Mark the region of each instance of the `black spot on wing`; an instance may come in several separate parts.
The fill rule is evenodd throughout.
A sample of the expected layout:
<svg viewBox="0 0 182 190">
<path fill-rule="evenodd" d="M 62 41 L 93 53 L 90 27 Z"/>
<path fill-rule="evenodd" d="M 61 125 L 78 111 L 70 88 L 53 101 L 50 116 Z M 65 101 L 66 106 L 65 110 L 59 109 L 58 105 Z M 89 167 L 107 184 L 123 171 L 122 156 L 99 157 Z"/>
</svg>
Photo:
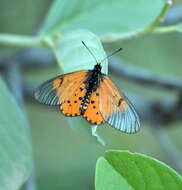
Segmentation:
<svg viewBox="0 0 182 190">
<path fill-rule="evenodd" d="M 120 105 L 124 99 L 122 98 L 120 98 L 118 104 L 118 108 Z"/>
</svg>

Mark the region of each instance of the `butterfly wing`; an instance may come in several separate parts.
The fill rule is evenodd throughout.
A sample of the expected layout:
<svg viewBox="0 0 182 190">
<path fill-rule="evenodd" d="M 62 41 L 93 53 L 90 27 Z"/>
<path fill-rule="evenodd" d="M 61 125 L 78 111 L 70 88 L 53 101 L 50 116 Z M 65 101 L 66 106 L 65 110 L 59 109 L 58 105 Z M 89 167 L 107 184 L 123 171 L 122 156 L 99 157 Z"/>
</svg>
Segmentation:
<svg viewBox="0 0 182 190">
<path fill-rule="evenodd" d="M 41 103 L 51 105 L 59 105 L 63 103 L 67 100 L 71 98 L 75 93 L 81 85 L 85 79 L 86 75 L 88 71 L 86 70 L 82 70 L 84 71 L 80 71 L 62 75 L 58 76 L 47 81 L 41 85 L 37 88 L 34 95 L 37 100 Z"/>
<path fill-rule="evenodd" d="M 100 84 L 99 91 L 99 103 L 100 111 L 105 121 L 112 126 L 117 129 L 123 132 L 128 133 L 135 133 L 140 129 L 140 125 L 139 118 L 133 106 L 132 105 L 123 94 L 121 94 L 117 88 L 111 80 L 106 76 L 104 76 L 104 77 Z"/>
<path fill-rule="evenodd" d="M 84 97 L 86 93 L 86 90 L 85 85 L 82 80 L 80 84 L 79 82 L 79 84 L 76 88 L 73 94 L 69 99 L 60 105 L 60 109 L 64 115 L 69 116 L 76 116 L 81 115 L 80 107 L 81 107 L 82 100 Z"/>
<path fill-rule="evenodd" d="M 86 110 L 83 115 L 84 118 L 91 123 L 94 124 L 98 125 L 104 122 L 105 122 L 103 117 L 102 116 L 100 112 L 99 105 L 99 89 L 98 89 L 94 92 L 93 92 L 90 98 L 90 100 Z"/>
</svg>

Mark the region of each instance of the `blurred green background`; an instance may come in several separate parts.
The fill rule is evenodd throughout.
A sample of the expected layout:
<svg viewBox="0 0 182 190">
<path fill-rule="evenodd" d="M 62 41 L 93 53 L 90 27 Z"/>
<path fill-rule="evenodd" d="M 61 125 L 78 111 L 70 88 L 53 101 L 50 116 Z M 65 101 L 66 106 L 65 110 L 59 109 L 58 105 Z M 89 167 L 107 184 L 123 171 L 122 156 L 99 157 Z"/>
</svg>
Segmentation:
<svg viewBox="0 0 182 190">
<path fill-rule="evenodd" d="M 94 189 L 94 171 L 97 158 L 103 155 L 105 150 L 112 149 L 118 149 L 129 150 L 133 152 L 137 152 L 152 156 L 166 163 L 170 164 L 170 163 L 154 134 L 146 123 L 142 123 L 142 128 L 139 133 L 132 135 L 128 135 L 117 131 L 106 125 L 99 126 L 98 131 L 99 135 L 105 140 L 107 146 L 103 146 L 98 143 L 95 138 L 91 136 L 91 130 L 85 129 L 84 128 L 75 130 L 70 127 L 65 117 L 55 108 L 40 105 L 35 102 L 33 103 L 27 103 L 28 114 L 31 126 L 35 161 L 37 173 L 37 179 L 41 189 L 74 189 Z M 175 49 L 166 45 L 175 43 L 176 49 L 182 48 L 182 37 L 179 35 L 174 35 L 158 36 L 149 36 L 134 40 L 129 41 L 122 43 L 123 50 L 122 56 L 132 63 L 158 73 L 175 76 L 182 77 L 182 67 L 180 62 L 182 57 L 180 52 L 172 51 Z M 175 96 L 174 92 L 165 91 L 145 85 L 137 85 L 122 79 L 117 79 L 117 85 L 122 86 L 125 92 L 130 93 L 135 93 L 144 98 L 155 99 L 159 100 L 169 98 L 169 100 Z M 182 131 L 182 123 L 176 122 L 166 129 L 167 134 L 170 136 L 175 146 L 181 151 L 182 143 L 180 140 Z M 39 70 L 28 76 L 28 79 L 32 75 L 42 79 L 39 81 L 44 81 L 53 76 L 57 75 L 57 70 L 52 69 L 46 72 L 42 70 L 42 74 L 40 78 L 41 71 Z M 143 53 L 146 47 L 146 46 L 151 48 L 145 53 Z M 84 121 L 85 125 L 84 127 L 88 128 L 86 121 Z M 112 80 L 116 77 L 112 75 Z M 68 118 L 69 120 L 73 120 L 73 118 Z"/>
<path fill-rule="evenodd" d="M 83 127 L 74 129 L 70 127 L 68 120 L 74 119 L 64 117 L 57 109 L 39 104 L 35 101 L 27 101 L 26 104 L 28 118 L 30 123 L 33 147 L 35 163 L 37 184 L 39 190 L 58 190 L 62 189 L 69 190 L 77 190 L 94 189 L 94 176 L 95 166 L 97 158 L 103 155 L 106 149 L 119 149 L 142 153 L 149 155 L 171 165 L 170 162 L 156 138 L 151 126 L 143 122 L 141 131 L 133 135 L 128 135 L 117 131 L 106 125 L 99 126 L 98 131 L 99 135 L 105 140 L 107 146 L 103 146 L 97 142 L 96 138 L 91 136 L 90 126 L 83 119 Z M 106 52 L 110 52 L 121 46 L 125 50 L 120 53 L 121 58 L 130 64 L 135 66 L 144 68 L 155 73 L 182 78 L 182 52 L 182 38 L 181 34 L 172 33 L 174 34 L 152 35 L 148 35 L 129 40 L 121 41 L 109 45 L 105 45 Z M 36 31 L 35 28 L 38 29 L 42 20 L 46 14 L 49 6 L 52 1 L 48 0 L 26 1 L 17 0 L 10 3 L 7 1 L 0 0 L 0 24 L 1 32 L 7 32 L 26 34 L 30 34 Z M 138 84 L 117 77 L 112 74 L 111 78 L 128 93 L 133 93 L 138 95 L 143 98 L 160 100 L 168 98 L 171 99 L 176 96 L 176 92 L 171 92 L 150 86 Z M 58 68 L 56 67 L 27 70 L 24 74 L 25 79 L 30 83 L 34 84 L 35 86 L 59 73 Z M 182 152 L 182 143 L 181 139 L 182 129 L 182 122 L 174 122 L 171 126 L 165 129 L 177 149 Z M 10 14 L 7 10 L 11 9 L 15 6 L 20 8 Z M 24 17 L 28 17 L 29 23 L 24 23 Z M 182 1 L 175 1 L 181 6 Z M 17 15 L 16 19 L 10 19 Z M 17 22 L 18 18 L 23 19 Z M 6 52 L 0 53 L 4 55 Z M 9 49 L 6 51 L 9 53 Z"/>
</svg>

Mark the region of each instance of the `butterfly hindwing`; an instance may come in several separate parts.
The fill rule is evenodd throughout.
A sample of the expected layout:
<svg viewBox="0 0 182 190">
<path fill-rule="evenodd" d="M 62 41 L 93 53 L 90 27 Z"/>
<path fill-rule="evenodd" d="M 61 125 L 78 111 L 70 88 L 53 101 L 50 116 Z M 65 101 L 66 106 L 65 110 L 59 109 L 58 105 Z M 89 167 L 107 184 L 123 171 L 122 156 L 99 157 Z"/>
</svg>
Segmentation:
<svg viewBox="0 0 182 190">
<path fill-rule="evenodd" d="M 104 120 L 100 112 L 99 103 L 99 89 L 98 89 L 94 92 L 93 92 L 90 98 L 90 100 L 86 110 L 83 115 L 83 117 L 87 119 L 87 121 L 88 121 L 93 124 L 100 125 L 98 124 L 104 123 Z"/>
<path fill-rule="evenodd" d="M 99 101 L 100 111 L 105 121 L 113 127 L 126 133 L 135 133 L 139 130 L 140 126 L 140 124 L 138 116 L 134 108 L 124 95 L 119 92 L 119 91 L 111 80 L 106 76 L 104 76 L 104 77 L 100 84 L 99 91 L 100 96 Z"/>
<path fill-rule="evenodd" d="M 85 79 L 86 75 L 88 71 L 84 70 L 80 71 L 79 71 L 67 74 L 61 75 L 47 81 L 38 87 L 35 92 L 35 98 L 41 103 L 47 104 L 50 105 L 59 105 L 63 103 L 67 100 L 74 96 L 75 92 L 82 84 Z"/>
</svg>

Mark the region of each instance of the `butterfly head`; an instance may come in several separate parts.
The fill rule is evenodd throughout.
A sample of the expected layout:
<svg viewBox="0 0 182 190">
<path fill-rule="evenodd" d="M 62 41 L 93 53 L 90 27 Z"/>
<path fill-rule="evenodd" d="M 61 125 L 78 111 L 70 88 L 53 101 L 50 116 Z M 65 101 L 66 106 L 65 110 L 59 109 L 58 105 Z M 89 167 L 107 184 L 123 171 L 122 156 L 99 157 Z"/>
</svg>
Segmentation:
<svg viewBox="0 0 182 190">
<path fill-rule="evenodd" d="M 101 64 L 102 63 L 98 63 L 94 66 L 94 70 L 99 71 L 97 72 L 101 72 L 102 67 Z"/>
<path fill-rule="evenodd" d="M 116 51 L 111 54 L 107 56 L 103 59 L 100 61 L 98 61 L 94 55 L 84 42 L 82 40 L 82 43 L 86 48 L 90 54 L 91 54 L 94 59 L 96 63 L 95 67 L 94 65 L 94 70 L 98 71 L 96 72 L 101 72 L 102 67 L 101 64 L 102 63 L 107 59 L 118 52 L 122 50 L 122 48 L 117 49 Z"/>
</svg>

